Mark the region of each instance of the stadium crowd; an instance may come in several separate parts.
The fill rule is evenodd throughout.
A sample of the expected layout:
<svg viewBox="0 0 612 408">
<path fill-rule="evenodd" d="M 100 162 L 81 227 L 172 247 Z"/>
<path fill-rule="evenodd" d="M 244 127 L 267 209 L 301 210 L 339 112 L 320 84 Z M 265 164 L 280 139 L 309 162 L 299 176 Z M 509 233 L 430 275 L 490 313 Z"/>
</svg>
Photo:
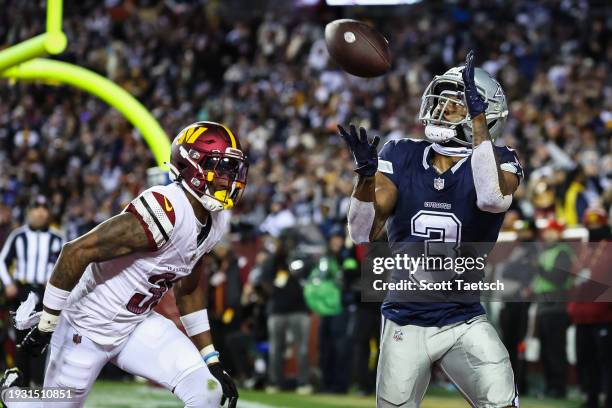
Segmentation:
<svg viewBox="0 0 612 408">
<path fill-rule="evenodd" d="M 422 93 L 433 76 L 464 60 L 467 49 L 475 48 L 479 65 L 498 77 L 507 94 L 510 112 L 505 134 L 499 142 L 517 149 L 526 173 L 503 229 L 511 231 L 534 220 L 553 218 L 566 227 L 581 225 L 585 218 L 596 216 L 609 235 L 612 198 L 612 41 L 612 8 L 581 1 L 554 2 L 502 1 L 438 2 L 384 12 L 378 17 L 365 17 L 367 9 L 355 9 L 353 17 L 369 20 L 385 33 L 390 42 L 394 59 L 392 71 L 380 78 L 365 80 L 344 74 L 329 60 L 323 36 L 324 23 L 340 16 L 341 10 L 318 6 L 296 10 L 293 14 L 258 13 L 242 18 L 232 18 L 231 2 L 82 1 L 66 4 L 64 27 L 70 46 L 59 58 L 96 70 L 127 90 L 149 108 L 170 137 L 195 120 L 221 121 L 237 133 L 250 160 L 248 187 L 239 208 L 234 211 L 231 239 L 238 257 L 223 244 L 211 257 L 212 283 L 211 307 L 222 349 L 239 350 L 251 360 L 236 358 L 230 368 L 246 381 L 265 371 L 264 354 L 284 354 L 285 336 L 273 335 L 284 327 L 293 333 L 293 342 L 308 341 L 309 313 L 300 281 L 293 272 L 288 235 L 323 245 L 318 254 L 338 259 L 342 292 L 342 318 L 321 320 L 322 375 L 328 392 L 347 392 L 351 378 L 341 378 L 337 366 L 354 354 L 363 356 L 354 365 L 360 391 L 373 392 L 377 308 L 359 303 L 358 286 L 346 267 L 361 256 L 352 248 L 337 248 L 333 237 L 343 237 L 348 200 L 353 184 L 352 159 L 336 133 L 336 124 L 357 123 L 388 140 L 407 137 L 422 138 L 422 126 L 416 121 Z M 0 243 L 25 217 L 25 210 L 34 196 L 46 195 L 53 223 L 70 240 L 119 211 L 147 185 L 147 170 L 156 163 L 139 133 L 117 112 L 87 93 L 65 87 L 3 81 L 0 87 Z M 0 0 L 0 49 L 44 31 L 44 2 L 15 2 Z M 298 347 L 298 389 L 309 393 L 308 343 Z M 360 351 L 336 357 L 356 337 L 347 326 L 349 314 L 357 319 Z M 281 362 L 271 362 L 270 392 L 283 386 Z M 267 314 L 293 313 L 292 318 L 267 320 Z"/>
</svg>

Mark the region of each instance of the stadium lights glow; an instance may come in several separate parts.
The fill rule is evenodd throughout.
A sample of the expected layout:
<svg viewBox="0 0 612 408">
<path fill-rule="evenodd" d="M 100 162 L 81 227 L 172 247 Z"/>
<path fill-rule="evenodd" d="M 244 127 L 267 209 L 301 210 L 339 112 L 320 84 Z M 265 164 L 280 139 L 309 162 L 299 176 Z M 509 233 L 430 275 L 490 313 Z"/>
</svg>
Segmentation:
<svg viewBox="0 0 612 408">
<path fill-rule="evenodd" d="M 327 5 L 332 6 L 376 6 L 399 5 L 403 5 L 420 3 L 423 0 L 326 0 Z"/>
</svg>

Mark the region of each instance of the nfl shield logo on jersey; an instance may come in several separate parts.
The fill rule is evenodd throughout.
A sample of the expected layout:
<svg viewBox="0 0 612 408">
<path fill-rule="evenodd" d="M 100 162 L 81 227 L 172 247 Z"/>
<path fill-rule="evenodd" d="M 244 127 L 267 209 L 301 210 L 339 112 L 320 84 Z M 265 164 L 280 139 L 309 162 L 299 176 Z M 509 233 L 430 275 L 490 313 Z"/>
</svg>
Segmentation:
<svg viewBox="0 0 612 408">
<path fill-rule="evenodd" d="M 395 329 L 393 336 L 393 339 L 397 342 L 402 341 L 403 339 L 403 331 L 400 329 Z"/>
<path fill-rule="evenodd" d="M 442 190 L 444 187 L 445 180 L 442 178 L 434 178 L 434 180 L 433 185 L 436 190 Z"/>
</svg>

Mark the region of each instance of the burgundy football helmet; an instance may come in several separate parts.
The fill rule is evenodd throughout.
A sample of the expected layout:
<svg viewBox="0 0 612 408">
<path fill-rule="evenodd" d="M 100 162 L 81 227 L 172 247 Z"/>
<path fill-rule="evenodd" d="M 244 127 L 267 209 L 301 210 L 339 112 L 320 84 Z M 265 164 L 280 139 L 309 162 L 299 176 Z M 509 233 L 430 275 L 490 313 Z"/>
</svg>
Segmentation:
<svg viewBox="0 0 612 408">
<path fill-rule="evenodd" d="M 208 211 L 219 211 L 225 209 L 230 209 L 238 203 L 246 185 L 248 166 L 238 140 L 229 128 L 219 123 L 204 121 L 191 124 L 182 130 L 174 139 L 171 146 L 170 173 L 172 181 L 178 182 L 202 204 Z"/>
</svg>

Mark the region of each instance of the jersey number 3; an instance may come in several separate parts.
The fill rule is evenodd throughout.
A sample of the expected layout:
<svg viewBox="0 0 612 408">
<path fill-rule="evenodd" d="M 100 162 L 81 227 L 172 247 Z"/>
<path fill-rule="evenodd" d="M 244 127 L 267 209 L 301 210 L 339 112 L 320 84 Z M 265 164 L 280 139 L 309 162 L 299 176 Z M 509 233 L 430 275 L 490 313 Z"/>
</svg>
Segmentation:
<svg viewBox="0 0 612 408">
<path fill-rule="evenodd" d="M 425 238 L 425 246 L 426 256 L 439 255 L 438 251 L 432 251 L 432 244 L 440 242 L 443 243 L 453 243 L 457 244 L 461 242 L 461 221 L 452 213 L 434 211 L 420 210 L 411 220 L 411 235 Z M 435 247 L 441 249 L 445 252 L 446 247 L 443 245 Z M 456 250 L 456 246 L 452 249 Z"/>
<path fill-rule="evenodd" d="M 148 279 L 149 283 L 153 284 L 158 286 L 149 289 L 150 296 L 147 300 L 148 295 L 140 293 L 135 293 L 126 306 L 127 310 L 135 314 L 143 314 L 158 304 L 162 296 L 172 287 L 174 278 L 177 276 L 172 273 L 162 273 L 164 274 L 153 275 Z"/>
</svg>

